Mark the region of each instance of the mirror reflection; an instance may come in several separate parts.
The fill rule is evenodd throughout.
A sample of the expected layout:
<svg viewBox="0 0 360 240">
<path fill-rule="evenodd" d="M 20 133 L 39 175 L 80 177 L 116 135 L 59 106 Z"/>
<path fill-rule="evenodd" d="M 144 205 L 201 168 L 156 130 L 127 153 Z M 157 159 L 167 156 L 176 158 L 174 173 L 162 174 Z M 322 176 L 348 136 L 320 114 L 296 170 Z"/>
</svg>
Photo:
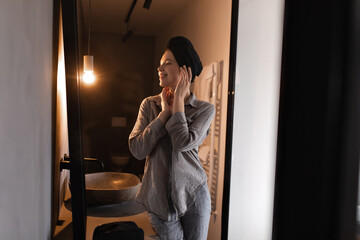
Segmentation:
<svg viewBox="0 0 360 240">
<path fill-rule="evenodd" d="M 202 185 L 205 187 L 204 193 L 209 199 L 209 215 L 207 220 L 208 230 L 206 230 L 207 239 L 220 239 L 223 178 L 225 150 L 225 139 L 230 40 L 231 1 L 208 0 L 174 1 L 165 0 L 143 1 L 82 0 L 78 2 L 79 14 L 79 45 L 82 70 L 88 69 L 87 59 L 82 56 L 92 56 L 92 71 L 94 78 L 90 82 L 82 80 L 81 93 L 83 148 L 84 156 L 89 159 L 85 163 L 88 205 L 87 238 L 92 239 L 95 228 L 101 224 L 123 221 L 131 221 L 144 231 L 145 239 L 155 239 L 160 238 L 151 223 L 151 217 L 146 210 L 162 215 L 153 209 L 163 210 L 167 213 L 175 213 L 175 218 L 182 216 L 190 206 Z M 183 111 L 188 128 L 200 116 L 200 112 L 194 112 L 192 117 L 187 115 L 189 105 L 185 105 L 193 98 L 202 101 L 213 107 L 211 114 L 203 119 L 198 119 L 199 125 L 204 124 L 210 116 L 212 120 L 205 126 L 206 130 L 198 136 L 199 147 L 195 144 L 187 154 L 193 155 L 194 163 L 198 163 L 196 175 L 197 188 L 188 200 L 186 193 L 176 189 L 172 194 L 175 200 L 182 199 L 187 203 L 182 207 L 182 203 L 176 202 L 171 212 L 167 207 L 169 203 L 160 201 L 150 206 L 133 201 L 136 195 L 146 183 L 150 186 L 154 184 L 148 180 L 143 172 L 156 175 L 158 183 L 164 180 L 167 188 L 170 178 L 158 178 L 171 174 L 165 170 L 157 171 L 159 168 L 146 172 L 150 159 L 145 160 L 146 156 L 150 156 L 154 150 L 136 156 L 136 152 L 129 149 L 129 137 L 137 130 L 135 125 L 141 111 L 140 106 L 145 98 L 157 96 L 155 103 L 157 114 L 161 113 L 161 91 L 166 86 L 168 93 L 175 94 L 176 84 L 165 84 L 160 82 L 170 75 L 169 70 L 165 70 L 171 58 L 180 73 L 177 55 L 165 50 L 170 38 L 181 35 L 190 41 L 200 58 L 203 70 L 194 79 L 193 84 L 188 76 L 192 76 L 189 69 L 181 70 L 187 81 L 181 105 L 186 109 L 172 109 L 174 102 L 166 102 L 171 106 L 170 113 L 163 122 L 164 126 L 174 113 Z M 166 144 L 171 145 L 173 139 L 168 136 Z M 101 202 L 104 190 L 109 195 Z M 152 194 L 144 190 L 145 198 Z M 162 196 L 165 200 L 167 193 L 161 192 Z M 187 166 L 176 166 L 181 170 Z M 180 181 L 179 175 L 174 181 Z M 152 221 L 161 221 L 162 217 Z M 169 58 L 168 53 L 174 54 Z"/>
</svg>

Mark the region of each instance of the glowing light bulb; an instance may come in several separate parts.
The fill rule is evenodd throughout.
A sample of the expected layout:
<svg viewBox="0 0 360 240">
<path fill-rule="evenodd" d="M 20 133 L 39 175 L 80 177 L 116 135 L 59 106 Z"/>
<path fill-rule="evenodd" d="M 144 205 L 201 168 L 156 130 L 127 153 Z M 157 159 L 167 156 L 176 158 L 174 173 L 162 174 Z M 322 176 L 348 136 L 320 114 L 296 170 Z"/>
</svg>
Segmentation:
<svg viewBox="0 0 360 240">
<path fill-rule="evenodd" d="M 93 71 L 93 56 L 89 55 L 84 55 L 83 61 L 84 63 L 84 67 L 83 82 L 87 84 L 93 84 L 95 81 L 95 77 Z"/>
<path fill-rule="evenodd" d="M 91 84 L 95 82 L 95 77 L 93 73 L 93 71 L 85 71 L 83 75 L 83 79 L 84 83 L 89 84 Z"/>
</svg>

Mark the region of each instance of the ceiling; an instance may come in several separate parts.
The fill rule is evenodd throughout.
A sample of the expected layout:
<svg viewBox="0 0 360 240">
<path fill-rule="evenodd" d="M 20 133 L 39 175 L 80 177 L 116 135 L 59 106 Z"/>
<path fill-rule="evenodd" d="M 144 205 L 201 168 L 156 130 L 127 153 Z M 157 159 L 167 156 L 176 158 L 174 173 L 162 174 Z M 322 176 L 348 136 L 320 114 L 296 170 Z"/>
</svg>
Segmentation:
<svg viewBox="0 0 360 240">
<path fill-rule="evenodd" d="M 152 0 L 149 10 L 143 7 L 145 0 L 137 0 L 135 7 L 131 15 L 129 23 L 129 29 L 133 31 L 133 34 L 138 35 L 153 36 L 157 34 L 167 23 L 171 22 L 173 17 L 194 0 Z M 83 21 L 86 32 L 88 28 L 89 2 L 90 1 L 91 11 L 91 18 L 90 27 L 91 31 L 114 33 L 125 33 L 128 25 L 125 23 L 125 19 L 134 0 L 81 0 L 79 6 L 83 16 Z"/>
</svg>

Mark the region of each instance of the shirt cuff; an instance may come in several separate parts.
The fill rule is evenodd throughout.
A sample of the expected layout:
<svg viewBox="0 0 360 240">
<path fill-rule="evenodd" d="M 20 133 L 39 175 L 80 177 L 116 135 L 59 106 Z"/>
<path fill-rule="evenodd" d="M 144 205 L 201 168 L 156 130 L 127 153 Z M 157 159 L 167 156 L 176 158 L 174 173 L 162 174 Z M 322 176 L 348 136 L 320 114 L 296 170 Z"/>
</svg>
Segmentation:
<svg viewBox="0 0 360 240">
<path fill-rule="evenodd" d="M 165 127 L 169 133 L 172 129 L 173 129 L 176 124 L 180 123 L 182 124 L 187 123 L 185 113 L 183 112 L 177 112 L 173 114 L 172 115 L 167 122 L 165 126 Z"/>
</svg>

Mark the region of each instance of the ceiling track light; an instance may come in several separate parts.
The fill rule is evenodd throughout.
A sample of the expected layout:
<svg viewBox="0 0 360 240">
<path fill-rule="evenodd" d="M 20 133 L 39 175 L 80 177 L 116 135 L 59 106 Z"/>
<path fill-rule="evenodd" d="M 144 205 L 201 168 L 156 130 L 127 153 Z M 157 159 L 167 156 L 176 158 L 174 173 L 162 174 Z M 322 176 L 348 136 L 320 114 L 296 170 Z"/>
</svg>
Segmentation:
<svg viewBox="0 0 360 240">
<path fill-rule="evenodd" d="M 125 34 L 122 39 L 122 42 L 124 42 L 133 34 L 132 30 L 129 30 L 129 23 L 131 15 L 134 9 L 137 2 L 137 0 L 133 0 L 132 4 L 125 19 L 125 23 L 127 23 L 127 29 Z M 152 0 L 145 0 L 143 7 L 144 8 L 149 9 L 152 2 Z"/>
<path fill-rule="evenodd" d="M 125 21 L 125 23 L 128 23 L 130 19 L 131 15 L 136 4 L 137 0 L 133 0 L 133 2 L 130 8 L 126 18 Z"/>
<path fill-rule="evenodd" d="M 152 0 L 145 0 L 143 7 L 144 8 L 148 9 L 149 11 L 150 7 L 150 6 L 152 2 Z"/>
</svg>

